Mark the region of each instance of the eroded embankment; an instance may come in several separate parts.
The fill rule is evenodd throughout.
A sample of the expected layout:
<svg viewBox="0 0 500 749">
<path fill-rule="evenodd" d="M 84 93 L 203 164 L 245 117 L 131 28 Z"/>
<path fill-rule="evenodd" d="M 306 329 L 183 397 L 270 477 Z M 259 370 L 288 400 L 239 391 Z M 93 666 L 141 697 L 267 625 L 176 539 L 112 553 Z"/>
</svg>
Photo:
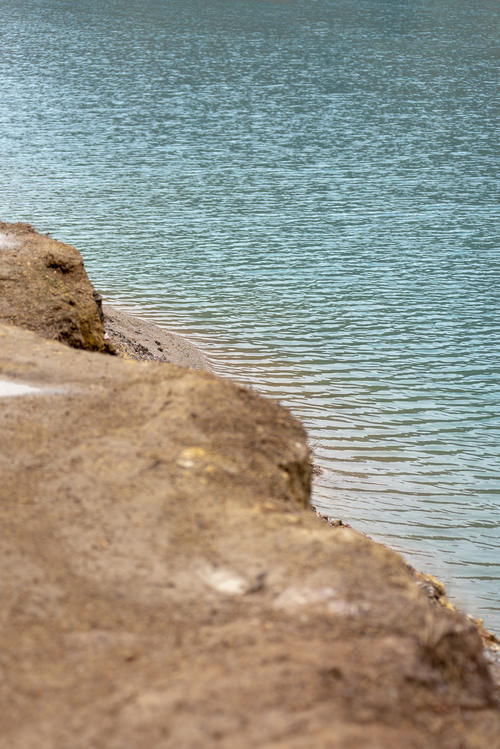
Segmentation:
<svg viewBox="0 0 500 749">
<path fill-rule="evenodd" d="M 41 301 L 34 332 L 0 323 L 0 379 L 39 388 L 38 392 L 0 398 L 0 561 L 1 567 L 0 746 L 14 749 L 28 747 L 121 749 L 125 747 L 336 747 L 423 748 L 493 747 L 500 732 L 500 718 L 494 688 L 476 628 L 460 614 L 432 605 L 399 555 L 346 527 L 331 528 L 309 510 L 310 468 L 305 430 L 287 411 L 247 390 L 212 375 L 157 362 L 139 362 L 70 348 L 54 340 L 52 323 L 44 332 Z M 0 257 L 0 293 L 11 319 L 24 324 L 14 309 L 33 276 L 9 267 L 23 262 L 47 240 L 29 232 L 29 245 Z M 69 278 L 60 265 L 50 269 L 64 285 Z M 100 334 L 102 324 L 95 310 L 90 313 Z"/>
</svg>

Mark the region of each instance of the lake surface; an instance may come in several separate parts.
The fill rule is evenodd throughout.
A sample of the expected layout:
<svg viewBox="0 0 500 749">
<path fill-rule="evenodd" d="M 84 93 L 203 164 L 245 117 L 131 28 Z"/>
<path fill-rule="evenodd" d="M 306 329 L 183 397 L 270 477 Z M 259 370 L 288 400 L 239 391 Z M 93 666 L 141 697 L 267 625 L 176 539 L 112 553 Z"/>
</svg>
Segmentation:
<svg viewBox="0 0 500 749">
<path fill-rule="evenodd" d="M 415 566 L 438 574 L 459 604 L 500 632 L 500 270 L 495 92 L 498 56 L 498 3 L 494 0 L 302 0 L 295 2 L 244 0 L 114 0 L 104 3 L 93 0 L 0 0 L 2 19 L 0 34 L 0 218 L 27 221 L 82 250 L 91 279 L 106 296 L 199 341 L 217 371 L 248 383 L 288 404 L 307 424 L 322 473 L 317 479 L 314 500 L 320 509 L 403 551 Z"/>
</svg>

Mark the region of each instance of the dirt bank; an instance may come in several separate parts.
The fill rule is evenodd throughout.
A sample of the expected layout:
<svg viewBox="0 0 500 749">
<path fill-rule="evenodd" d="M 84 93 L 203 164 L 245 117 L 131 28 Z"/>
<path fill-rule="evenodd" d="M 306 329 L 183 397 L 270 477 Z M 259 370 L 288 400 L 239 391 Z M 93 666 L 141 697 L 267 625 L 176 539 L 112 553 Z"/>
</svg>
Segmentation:
<svg viewBox="0 0 500 749">
<path fill-rule="evenodd" d="M 139 360 L 150 360 L 163 361 L 182 366 L 202 370 L 209 370 L 208 363 L 200 350 L 184 337 L 174 334 L 149 321 L 128 313 L 123 310 L 109 304 L 103 305 L 105 335 L 107 340 L 112 344 L 119 355 Z"/>
<path fill-rule="evenodd" d="M 432 604 L 400 556 L 349 528 L 328 526 L 309 507 L 310 467 L 306 435 L 301 424 L 280 406 L 214 375 L 155 361 L 139 361 L 74 349 L 23 328 L 0 324 L 0 380 L 36 389 L 19 396 L 0 397 L 0 562 L 1 568 L 0 747 L 7 749 L 219 748 L 346 749 L 492 749 L 500 734 L 499 701 L 476 627 L 460 614 Z"/>
</svg>

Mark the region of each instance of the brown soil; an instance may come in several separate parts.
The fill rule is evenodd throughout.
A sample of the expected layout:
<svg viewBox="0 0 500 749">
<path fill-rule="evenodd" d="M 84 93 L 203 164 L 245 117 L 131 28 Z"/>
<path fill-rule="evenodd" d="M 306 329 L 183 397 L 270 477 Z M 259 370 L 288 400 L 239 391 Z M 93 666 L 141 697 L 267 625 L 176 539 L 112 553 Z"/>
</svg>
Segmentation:
<svg viewBox="0 0 500 749">
<path fill-rule="evenodd" d="M 198 747 L 324 749 L 493 749 L 500 734 L 499 704 L 478 631 L 470 620 L 431 601 L 399 555 L 342 525 L 334 528 L 315 516 L 309 507 L 310 467 L 306 435 L 301 424 L 275 403 L 215 376 L 158 362 L 142 362 L 75 350 L 22 329 L 0 324 L 0 378 L 41 388 L 37 394 L 0 398 L 0 562 L 1 566 L 0 749 L 194 749 Z"/>
</svg>

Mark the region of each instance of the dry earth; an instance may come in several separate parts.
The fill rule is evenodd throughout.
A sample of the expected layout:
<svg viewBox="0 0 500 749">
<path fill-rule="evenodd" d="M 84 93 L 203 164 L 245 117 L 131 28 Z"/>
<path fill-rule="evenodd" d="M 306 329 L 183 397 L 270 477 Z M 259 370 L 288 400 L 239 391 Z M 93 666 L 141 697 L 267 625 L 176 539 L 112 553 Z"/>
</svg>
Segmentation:
<svg viewBox="0 0 500 749">
<path fill-rule="evenodd" d="M 34 328 L 35 332 L 0 323 L 0 380 L 36 387 L 37 391 L 15 397 L 0 397 L 0 597 L 0 749 L 194 749 L 199 747 L 317 749 L 492 749 L 499 744 L 500 710 L 480 637 L 473 623 L 458 613 L 433 605 L 399 555 L 346 527 L 333 528 L 316 517 L 309 507 L 310 467 L 306 436 L 301 425 L 281 407 L 243 388 L 209 374 L 154 361 L 144 362 L 73 349 L 56 341 L 52 293 L 45 315 L 42 296 L 31 309 L 41 317 L 27 325 L 17 305 L 43 282 L 25 268 L 33 251 L 39 274 L 46 278 L 45 239 L 29 232 L 28 246 L 21 244 L 0 251 L 0 318 Z M 81 323 L 68 322 L 76 346 L 97 340 L 104 329 L 95 308 L 67 304 Z M 69 272 L 59 270 L 76 251 L 60 244 L 55 280 L 67 282 Z M 90 324 L 89 339 L 77 332 Z"/>
</svg>

